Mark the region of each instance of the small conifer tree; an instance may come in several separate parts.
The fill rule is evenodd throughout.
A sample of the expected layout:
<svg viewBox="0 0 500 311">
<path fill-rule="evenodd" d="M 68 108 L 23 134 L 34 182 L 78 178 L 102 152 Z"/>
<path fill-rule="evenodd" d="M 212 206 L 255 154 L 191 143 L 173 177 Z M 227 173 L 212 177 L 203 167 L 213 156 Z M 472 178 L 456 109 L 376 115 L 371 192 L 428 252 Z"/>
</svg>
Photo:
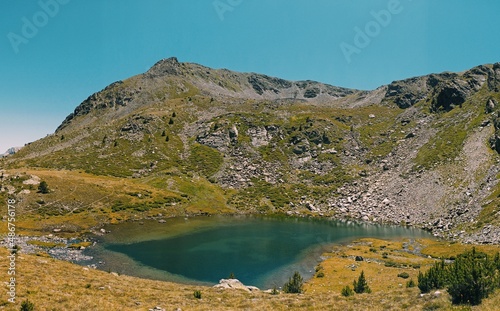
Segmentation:
<svg viewBox="0 0 500 311">
<path fill-rule="evenodd" d="M 295 272 L 293 276 L 290 278 L 288 282 L 284 284 L 283 289 L 284 293 L 302 293 L 303 289 L 303 279 L 299 272 Z"/>
<path fill-rule="evenodd" d="M 41 183 L 39 185 L 38 189 L 40 193 L 45 194 L 49 193 L 49 190 L 48 185 L 45 181 L 41 181 Z"/>
<path fill-rule="evenodd" d="M 368 285 L 366 279 L 364 275 L 364 271 L 362 271 L 357 281 L 355 280 L 353 283 L 354 291 L 359 294 L 364 293 L 371 293 L 371 290 Z"/>
</svg>

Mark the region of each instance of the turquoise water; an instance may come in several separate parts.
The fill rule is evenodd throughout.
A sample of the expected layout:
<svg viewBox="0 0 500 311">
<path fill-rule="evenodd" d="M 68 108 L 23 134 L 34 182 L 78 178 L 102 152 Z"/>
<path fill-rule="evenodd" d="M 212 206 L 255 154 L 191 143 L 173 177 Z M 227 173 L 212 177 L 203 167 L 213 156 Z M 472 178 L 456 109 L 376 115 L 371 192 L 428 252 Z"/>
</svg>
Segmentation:
<svg viewBox="0 0 500 311">
<path fill-rule="evenodd" d="M 346 242 L 361 237 L 375 237 L 389 239 L 430 237 L 427 233 L 420 230 L 393 226 L 367 225 L 326 220 L 267 217 L 197 217 L 188 219 L 171 219 L 163 224 L 152 222 L 141 224 L 129 223 L 108 227 L 111 233 L 106 235 L 99 248 L 95 249 L 93 255 L 104 262 L 102 268 L 126 274 L 149 278 L 188 283 L 216 284 L 221 278 L 226 278 L 232 273 L 245 284 L 266 288 L 279 287 L 297 270 L 306 278 L 312 275 L 315 267 L 321 260 L 321 254 L 330 249 L 332 245 Z"/>
</svg>

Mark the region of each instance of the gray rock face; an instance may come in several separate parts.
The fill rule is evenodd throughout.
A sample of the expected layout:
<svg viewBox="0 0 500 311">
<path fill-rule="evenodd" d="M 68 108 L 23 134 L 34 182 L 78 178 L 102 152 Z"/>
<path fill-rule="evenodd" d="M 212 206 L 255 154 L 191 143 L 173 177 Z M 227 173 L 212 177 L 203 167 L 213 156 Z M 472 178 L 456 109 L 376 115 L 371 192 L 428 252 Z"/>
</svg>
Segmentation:
<svg viewBox="0 0 500 311">
<path fill-rule="evenodd" d="M 392 82 L 388 87 L 386 94 L 386 99 L 392 99 L 398 107 L 403 108 L 408 108 L 412 106 L 421 100 L 426 98 L 428 90 L 425 78 L 413 78 L 405 80 Z"/>
<path fill-rule="evenodd" d="M 248 129 L 247 133 L 250 137 L 251 141 L 251 144 L 255 147 L 267 146 L 272 138 L 266 128 L 266 127 L 261 126 L 259 127 L 253 127 Z"/>
</svg>

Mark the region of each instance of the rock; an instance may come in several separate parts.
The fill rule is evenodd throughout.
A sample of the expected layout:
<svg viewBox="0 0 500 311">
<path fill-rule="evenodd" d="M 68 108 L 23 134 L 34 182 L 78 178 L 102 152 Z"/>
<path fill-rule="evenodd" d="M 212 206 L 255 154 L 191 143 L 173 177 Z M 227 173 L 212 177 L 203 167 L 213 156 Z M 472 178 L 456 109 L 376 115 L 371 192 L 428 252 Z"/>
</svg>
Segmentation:
<svg viewBox="0 0 500 311">
<path fill-rule="evenodd" d="M 369 117 L 369 118 L 373 118 L 372 119 L 376 117 L 374 114 L 370 114 Z"/>
<path fill-rule="evenodd" d="M 461 106 L 467 99 L 471 91 L 467 86 L 463 86 L 457 79 L 457 81 L 449 82 L 445 84 L 445 86 L 441 87 L 436 95 L 433 100 L 431 106 L 434 111 L 445 110 L 443 111 L 448 111 L 452 110 L 456 106 Z"/>
<path fill-rule="evenodd" d="M 318 96 L 320 92 L 320 89 L 315 87 L 316 88 L 307 89 L 304 93 L 304 98 L 314 98 Z"/>
<path fill-rule="evenodd" d="M 481 123 L 480 127 L 485 127 L 489 125 L 490 125 L 491 121 L 492 120 L 485 120 Z"/>
<path fill-rule="evenodd" d="M 411 132 L 407 134 L 405 138 L 406 139 L 413 138 L 417 135 L 415 133 Z"/>
<path fill-rule="evenodd" d="M 317 212 L 319 210 L 310 202 L 308 200 L 305 204 L 306 208 L 307 208 L 311 211 L 313 212 Z"/>
<path fill-rule="evenodd" d="M 495 108 L 498 104 L 495 99 L 489 99 L 486 105 L 486 112 L 489 113 L 493 112 L 495 109 Z"/>
<path fill-rule="evenodd" d="M 355 257 L 355 261 L 361 262 L 359 261 L 364 261 L 364 258 L 361 256 L 357 256 Z"/>
<path fill-rule="evenodd" d="M 102 228 L 101 230 L 100 228 L 100 232 L 104 234 L 106 233 L 106 230 Z"/>
<path fill-rule="evenodd" d="M 230 130 L 229 128 L 229 137 L 231 141 L 232 144 L 237 143 L 239 134 L 238 130 L 234 124 Z"/>
<path fill-rule="evenodd" d="M 386 98 L 393 99 L 395 104 L 399 107 L 405 109 L 410 107 L 426 97 L 427 88 L 425 79 L 417 77 L 418 78 L 412 78 L 400 81 L 393 82 L 388 86 L 386 94 Z"/>
<path fill-rule="evenodd" d="M 250 135 L 251 143 L 254 147 L 258 147 L 270 145 L 269 144 L 271 137 L 266 127 L 260 126 L 262 127 L 254 127 L 247 129 L 247 133 L 249 137 Z"/>
<path fill-rule="evenodd" d="M 252 286 L 246 286 L 238 280 L 236 279 L 221 279 L 217 285 L 213 286 L 214 288 L 223 289 L 236 289 L 243 290 L 249 292 L 254 291 L 258 291 L 260 290 L 256 287 Z"/>
<path fill-rule="evenodd" d="M 52 230 L 54 231 L 52 232 L 57 233 L 59 233 L 63 230 L 59 228 L 56 228 Z"/>
<path fill-rule="evenodd" d="M 309 151 L 309 145 L 305 144 L 300 144 L 302 145 L 296 145 L 293 150 L 294 153 L 298 155 L 301 155 Z"/>
</svg>

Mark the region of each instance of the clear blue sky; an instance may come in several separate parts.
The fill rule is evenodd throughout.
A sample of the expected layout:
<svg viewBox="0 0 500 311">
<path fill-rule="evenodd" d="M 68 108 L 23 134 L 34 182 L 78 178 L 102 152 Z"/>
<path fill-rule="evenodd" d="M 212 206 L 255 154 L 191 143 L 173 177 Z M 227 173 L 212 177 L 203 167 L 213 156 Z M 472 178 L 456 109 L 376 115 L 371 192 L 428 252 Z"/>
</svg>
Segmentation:
<svg viewBox="0 0 500 311">
<path fill-rule="evenodd" d="M 145 71 L 159 59 L 175 56 L 182 62 L 193 62 L 216 68 L 256 72 L 293 80 L 311 79 L 335 85 L 361 89 L 372 89 L 395 80 L 441 71 L 461 71 L 480 64 L 500 62 L 500 17 L 500 0 L 473 1 L 463 0 L 205 0 L 36 0 L 24 1 L 2 0 L 0 7 L 0 151 L 43 137 L 54 130 L 69 113 L 88 96 L 113 82 Z"/>
</svg>

